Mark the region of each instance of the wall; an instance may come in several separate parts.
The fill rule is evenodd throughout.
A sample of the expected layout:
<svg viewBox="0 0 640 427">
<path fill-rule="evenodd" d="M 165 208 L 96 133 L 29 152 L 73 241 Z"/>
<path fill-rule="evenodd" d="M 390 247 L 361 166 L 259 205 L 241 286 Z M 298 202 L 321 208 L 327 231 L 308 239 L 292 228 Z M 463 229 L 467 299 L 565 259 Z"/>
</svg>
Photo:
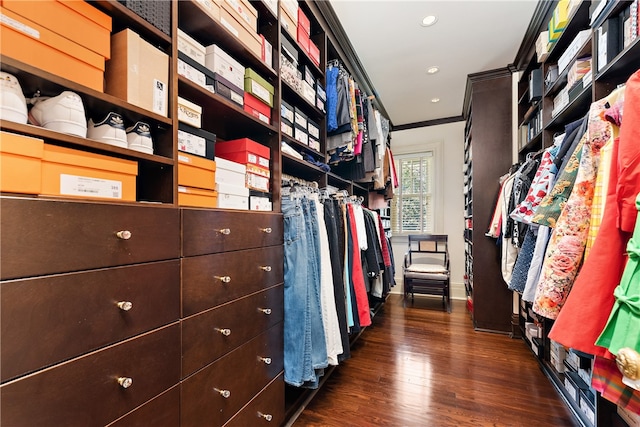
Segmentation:
<svg viewBox="0 0 640 427">
<path fill-rule="evenodd" d="M 453 123 L 392 132 L 391 146 L 394 155 L 425 152 L 425 147 L 435 148 L 436 154 L 438 191 L 436 195 L 437 210 L 435 217 L 435 233 L 449 235 L 449 249 L 451 260 L 451 292 L 452 298 L 465 299 L 465 294 L 463 280 L 464 271 L 463 208 L 463 159 L 464 121 Z M 392 293 L 402 293 L 402 265 L 407 246 L 407 238 L 400 236 L 393 236 L 392 243 L 395 260 L 397 286 L 392 289 Z"/>
</svg>

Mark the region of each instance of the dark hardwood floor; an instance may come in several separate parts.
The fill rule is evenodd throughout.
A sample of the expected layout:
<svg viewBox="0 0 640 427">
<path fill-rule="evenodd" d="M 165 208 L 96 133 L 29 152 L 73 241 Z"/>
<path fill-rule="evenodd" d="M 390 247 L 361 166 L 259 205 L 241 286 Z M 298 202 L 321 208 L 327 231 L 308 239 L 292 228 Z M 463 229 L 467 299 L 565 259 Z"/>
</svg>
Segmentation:
<svg viewBox="0 0 640 427">
<path fill-rule="evenodd" d="M 373 323 L 352 346 L 352 357 L 335 369 L 322 387 L 293 424 L 297 426 L 514 426 L 578 426 L 547 378 L 543 374 L 529 349 L 521 339 L 512 339 L 505 335 L 475 332 L 463 301 L 454 301 L 451 315 L 441 311 L 440 299 L 416 296 L 415 303 L 404 308 L 401 295 L 391 295 L 383 308 L 375 317 Z"/>
</svg>

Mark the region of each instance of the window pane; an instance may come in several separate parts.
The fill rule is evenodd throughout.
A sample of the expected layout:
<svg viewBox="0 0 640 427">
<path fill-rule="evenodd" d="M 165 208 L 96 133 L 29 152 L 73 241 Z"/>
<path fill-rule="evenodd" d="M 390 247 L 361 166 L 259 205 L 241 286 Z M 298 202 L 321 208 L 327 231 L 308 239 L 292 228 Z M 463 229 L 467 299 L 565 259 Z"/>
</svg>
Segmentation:
<svg viewBox="0 0 640 427">
<path fill-rule="evenodd" d="M 401 201 L 402 205 L 402 232 L 413 231 L 421 231 L 420 210 L 420 196 L 403 196 Z"/>
<path fill-rule="evenodd" d="M 432 204 L 433 178 L 433 152 L 427 152 L 415 157 L 407 157 L 396 159 L 396 169 L 399 174 L 400 186 L 391 202 L 391 225 L 393 233 L 410 233 L 433 232 L 434 225 L 433 220 L 434 210 Z"/>
</svg>

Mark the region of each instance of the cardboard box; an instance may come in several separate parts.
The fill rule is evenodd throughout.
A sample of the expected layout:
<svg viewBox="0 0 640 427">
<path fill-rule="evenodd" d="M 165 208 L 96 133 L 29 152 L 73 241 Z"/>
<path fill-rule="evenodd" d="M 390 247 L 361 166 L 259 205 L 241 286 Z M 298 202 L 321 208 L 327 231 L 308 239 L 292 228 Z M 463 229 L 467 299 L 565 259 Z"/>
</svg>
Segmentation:
<svg viewBox="0 0 640 427">
<path fill-rule="evenodd" d="M 242 107 L 244 106 L 244 91 L 239 89 L 233 84 L 228 80 L 223 77 L 217 73 L 213 73 L 213 78 L 208 81 L 215 86 L 216 92 L 222 96 L 232 101 Z"/>
<path fill-rule="evenodd" d="M 184 152 L 206 158 L 212 160 L 214 159 L 214 152 L 216 137 L 216 135 L 212 133 L 202 129 L 192 127 L 184 123 L 179 123 L 178 136 L 178 150 Z"/>
<path fill-rule="evenodd" d="M 236 184 L 224 183 L 217 182 L 215 187 L 217 192 L 220 194 L 237 195 L 235 196 L 249 197 L 249 189 L 239 183 L 240 185 Z"/>
<path fill-rule="evenodd" d="M 65 0 L 51 1 L 41 1 L 36 4 L 22 0 L 1 0 L 0 5 L 5 9 L 13 12 L 53 32 L 98 54 L 105 59 L 110 59 L 110 40 L 112 25 L 112 20 L 110 16 L 102 12 L 87 2 Z"/>
<path fill-rule="evenodd" d="M 0 50 L 2 54 L 56 75 L 98 91 L 103 92 L 105 61 L 105 57 L 7 9 L 0 7 L 1 25 Z M 33 3 L 27 2 L 31 8 Z"/>
<path fill-rule="evenodd" d="M 250 189 L 261 191 L 269 191 L 269 178 L 267 178 L 262 176 L 247 172 L 245 175 L 246 179 L 246 186 Z"/>
<path fill-rule="evenodd" d="M 249 31 L 230 13 L 226 9 L 222 8 L 220 12 L 220 22 L 226 29 L 247 46 L 247 47 L 256 57 L 260 58 L 261 54 L 261 41 L 259 35 L 254 31 Z"/>
<path fill-rule="evenodd" d="M 216 172 L 215 180 L 216 184 L 227 184 L 239 186 L 246 186 L 246 172 L 240 173 L 228 169 L 218 168 Z M 217 164 L 221 160 L 218 156 L 216 159 Z"/>
<path fill-rule="evenodd" d="M 262 167 L 268 169 L 270 168 L 270 151 L 269 147 L 260 144 L 248 138 L 241 138 L 243 139 L 232 140 L 218 143 L 216 146 L 216 156 L 220 157 L 243 164 L 254 164 Z"/>
<path fill-rule="evenodd" d="M 42 159 L 44 150 L 44 141 L 41 139 L 0 131 L 0 191 L 5 192 L 29 194 L 39 194 L 41 190 Z"/>
<path fill-rule="evenodd" d="M 194 39 L 186 33 L 180 29 L 178 29 L 178 50 L 182 52 L 191 58 L 198 63 L 204 66 L 205 64 L 206 48 L 200 43 Z"/>
<path fill-rule="evenodd" d="M 249 210 L 249 197 L 230 194 L 219 193 L 218 199 L 218 203 L 217 207 L 223 209 Z"/>
<path fill-rule="evenodd" d="M 215 161 L 184 153 L 178 153 L 178 185 L 182 186 L 213 190 L 215 189 L 215 185 L 216 165 Z"/>
<path fill-rule="evenodd" d="M 217 201 L 218 195 L 216 191 L 197 188 L 193 188 L 185 186 L 178 186 L 178 205 L 185 206 L 209 208 L 213 208 L 217 207 Z"/>
<path fill-rule="evenodd" d="M 281 8 L 280 19 L 281 27 L 288 33 L 291 38 L 296 39 L 297 35 L 297 22 L 291 18 L 288 14 L 284 12 L 284 9 L 281 1 Z"/>
<path fill-rule="evenodd" d="M 245 67 L 243 66 L 218 46 L 214 44 L 206 47 L 205 63 L 207 68 L 223 77 L 240 90 L 244 92 L 244 83 Z"/>
<path fill-rule="evenodd" d="M 251 68 L 245 69 L 244 86 L 245 91 L 250 93 L 264 102 L 270 107 L 273 107 L 274 86 L 269 83 Z"/>
<path fill-rule="evenodd" d="M 302 9 L 298 8 L 298 27 L 305 31 L 308 36 L 310 33 L 310 20 L 302 10 Z"/>
<path fill-rule="evenodd" d="M 228 171 L 236 173 L 243 175 L 246 173 L 246 165 L 219 157 L 216 160 L 217 171 L 220 172 L 224 171 Z M 217 178 L 215 182 L 219 182 Z M 218 178 L 218 175 L 215 176 Z"/>
<path fill-rule="evenodd" d="M 217 22 L 220 20 L 220 6 L 212 0 L 195 0 L 195 4 L 201 9 L 213 20 Z"/>
<path fill-rule="evenodd" d="M 244 109 L 255 117 L 264 122 L 270 125 L 271 117 L 271 108 L 263 102 L 251 94 L 245 91 L 244 98 Z"/>
<path fill-rule="evenodd" d="M 106 65 L 106 93 L 113 95 L 130 103 L 164 116 L 168 116 L 168 76 L 169 60 L 167 55 L 149 43 L 140 38 L 138 34 L 129 29 L 125 29 L 111 36 L 112 49 L 111 58 Z"/>
<path fill-rule="evenodd" d="M 178 120 L 182 122 L 200 129 L 201 125 L 202 107 L 192 102 L 178 96 Z"/>
<path fill-rule="evenodd" d="M 44 144 L 41 181 L 41 195 L 64 196 L 89 199 L 136 201 L 136 178 L 138 171 L 137 162 L 52 145 Z"/>
<path fill-rule="evenodd" d="M 297 0 L 281 0 L 280 3 L 281 7 L 281 11 L 293 21 L 296 28 L 298 24 L 298 10 L 299 8 Z M 281 12 L 281 17 L 283 15 Z"/>
<path fill-rule="evenodd" d="M 257 33 L 257 22 L 258 12 L 247 0 L 217 0 L 220 1 L 220 6 L 228 12 L 242 25 L 250 32 Z"/>
</svg>

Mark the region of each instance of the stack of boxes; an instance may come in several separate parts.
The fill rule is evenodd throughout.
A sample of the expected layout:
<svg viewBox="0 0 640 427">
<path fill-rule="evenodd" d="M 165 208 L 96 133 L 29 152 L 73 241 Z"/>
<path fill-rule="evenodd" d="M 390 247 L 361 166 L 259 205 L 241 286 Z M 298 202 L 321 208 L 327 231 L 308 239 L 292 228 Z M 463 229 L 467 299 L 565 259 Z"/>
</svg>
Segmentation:
<svg viewBox="0 0 640 427">
<path fill-rule="evenodd" d="M 308 125 L 308 118 L 298 107 L 294 107 L 294 139 L 303 144 L 307 145 L 309 144 L 307 127 Z"/>
<path fill-rule="evenodd" d="M 591 380 L 591 368 L 592 358 L 580 355 L 570 348 L 566 353 L 564 379 L 564 387 L 567 392 L 575 402 L 585 416 L 591 423 L 595 423 L 595 396 L 594 391 L 590 388 Z"/>
<path fill-rule="evenodd" d="M 294 107 L 287 103 L 286 101 L 282 100 L 281 103 L 281 132 L 289 137 L 294 138 L 294 119 L 295 121 Z"/>
<path fill-rule="evenodd" d="M 112 25 L 112 18 L 86 2 L 53 1 L 41 2 L 36 6 L 31 2 L 15 0 L 3 0 L 0 9 L 2 16 L 0 27 L 2 35 L 0 39 L 0 51 L 6 56 L 101 92 L 103 91 L 104 81 L 105 63 L 111 56 L 110 40 Z"/>
<path fill-rule="evenodd" d="M 274 91 L 274 86 L 270 84 L 263 78 L 250 68 L 246 68 L 244 76 L 244 109 L 253 116 L 270 125 L 271 119 L 271 108 L 273 107 Z"/>
<path fill-rule="evenodd" d="M 298 4 L 297 0 L 280 0 L 280 20 L 282 28 L 290 35 L 292 39 L 296 40 L 297 36 L 298 18 Z"/>
</svg>

